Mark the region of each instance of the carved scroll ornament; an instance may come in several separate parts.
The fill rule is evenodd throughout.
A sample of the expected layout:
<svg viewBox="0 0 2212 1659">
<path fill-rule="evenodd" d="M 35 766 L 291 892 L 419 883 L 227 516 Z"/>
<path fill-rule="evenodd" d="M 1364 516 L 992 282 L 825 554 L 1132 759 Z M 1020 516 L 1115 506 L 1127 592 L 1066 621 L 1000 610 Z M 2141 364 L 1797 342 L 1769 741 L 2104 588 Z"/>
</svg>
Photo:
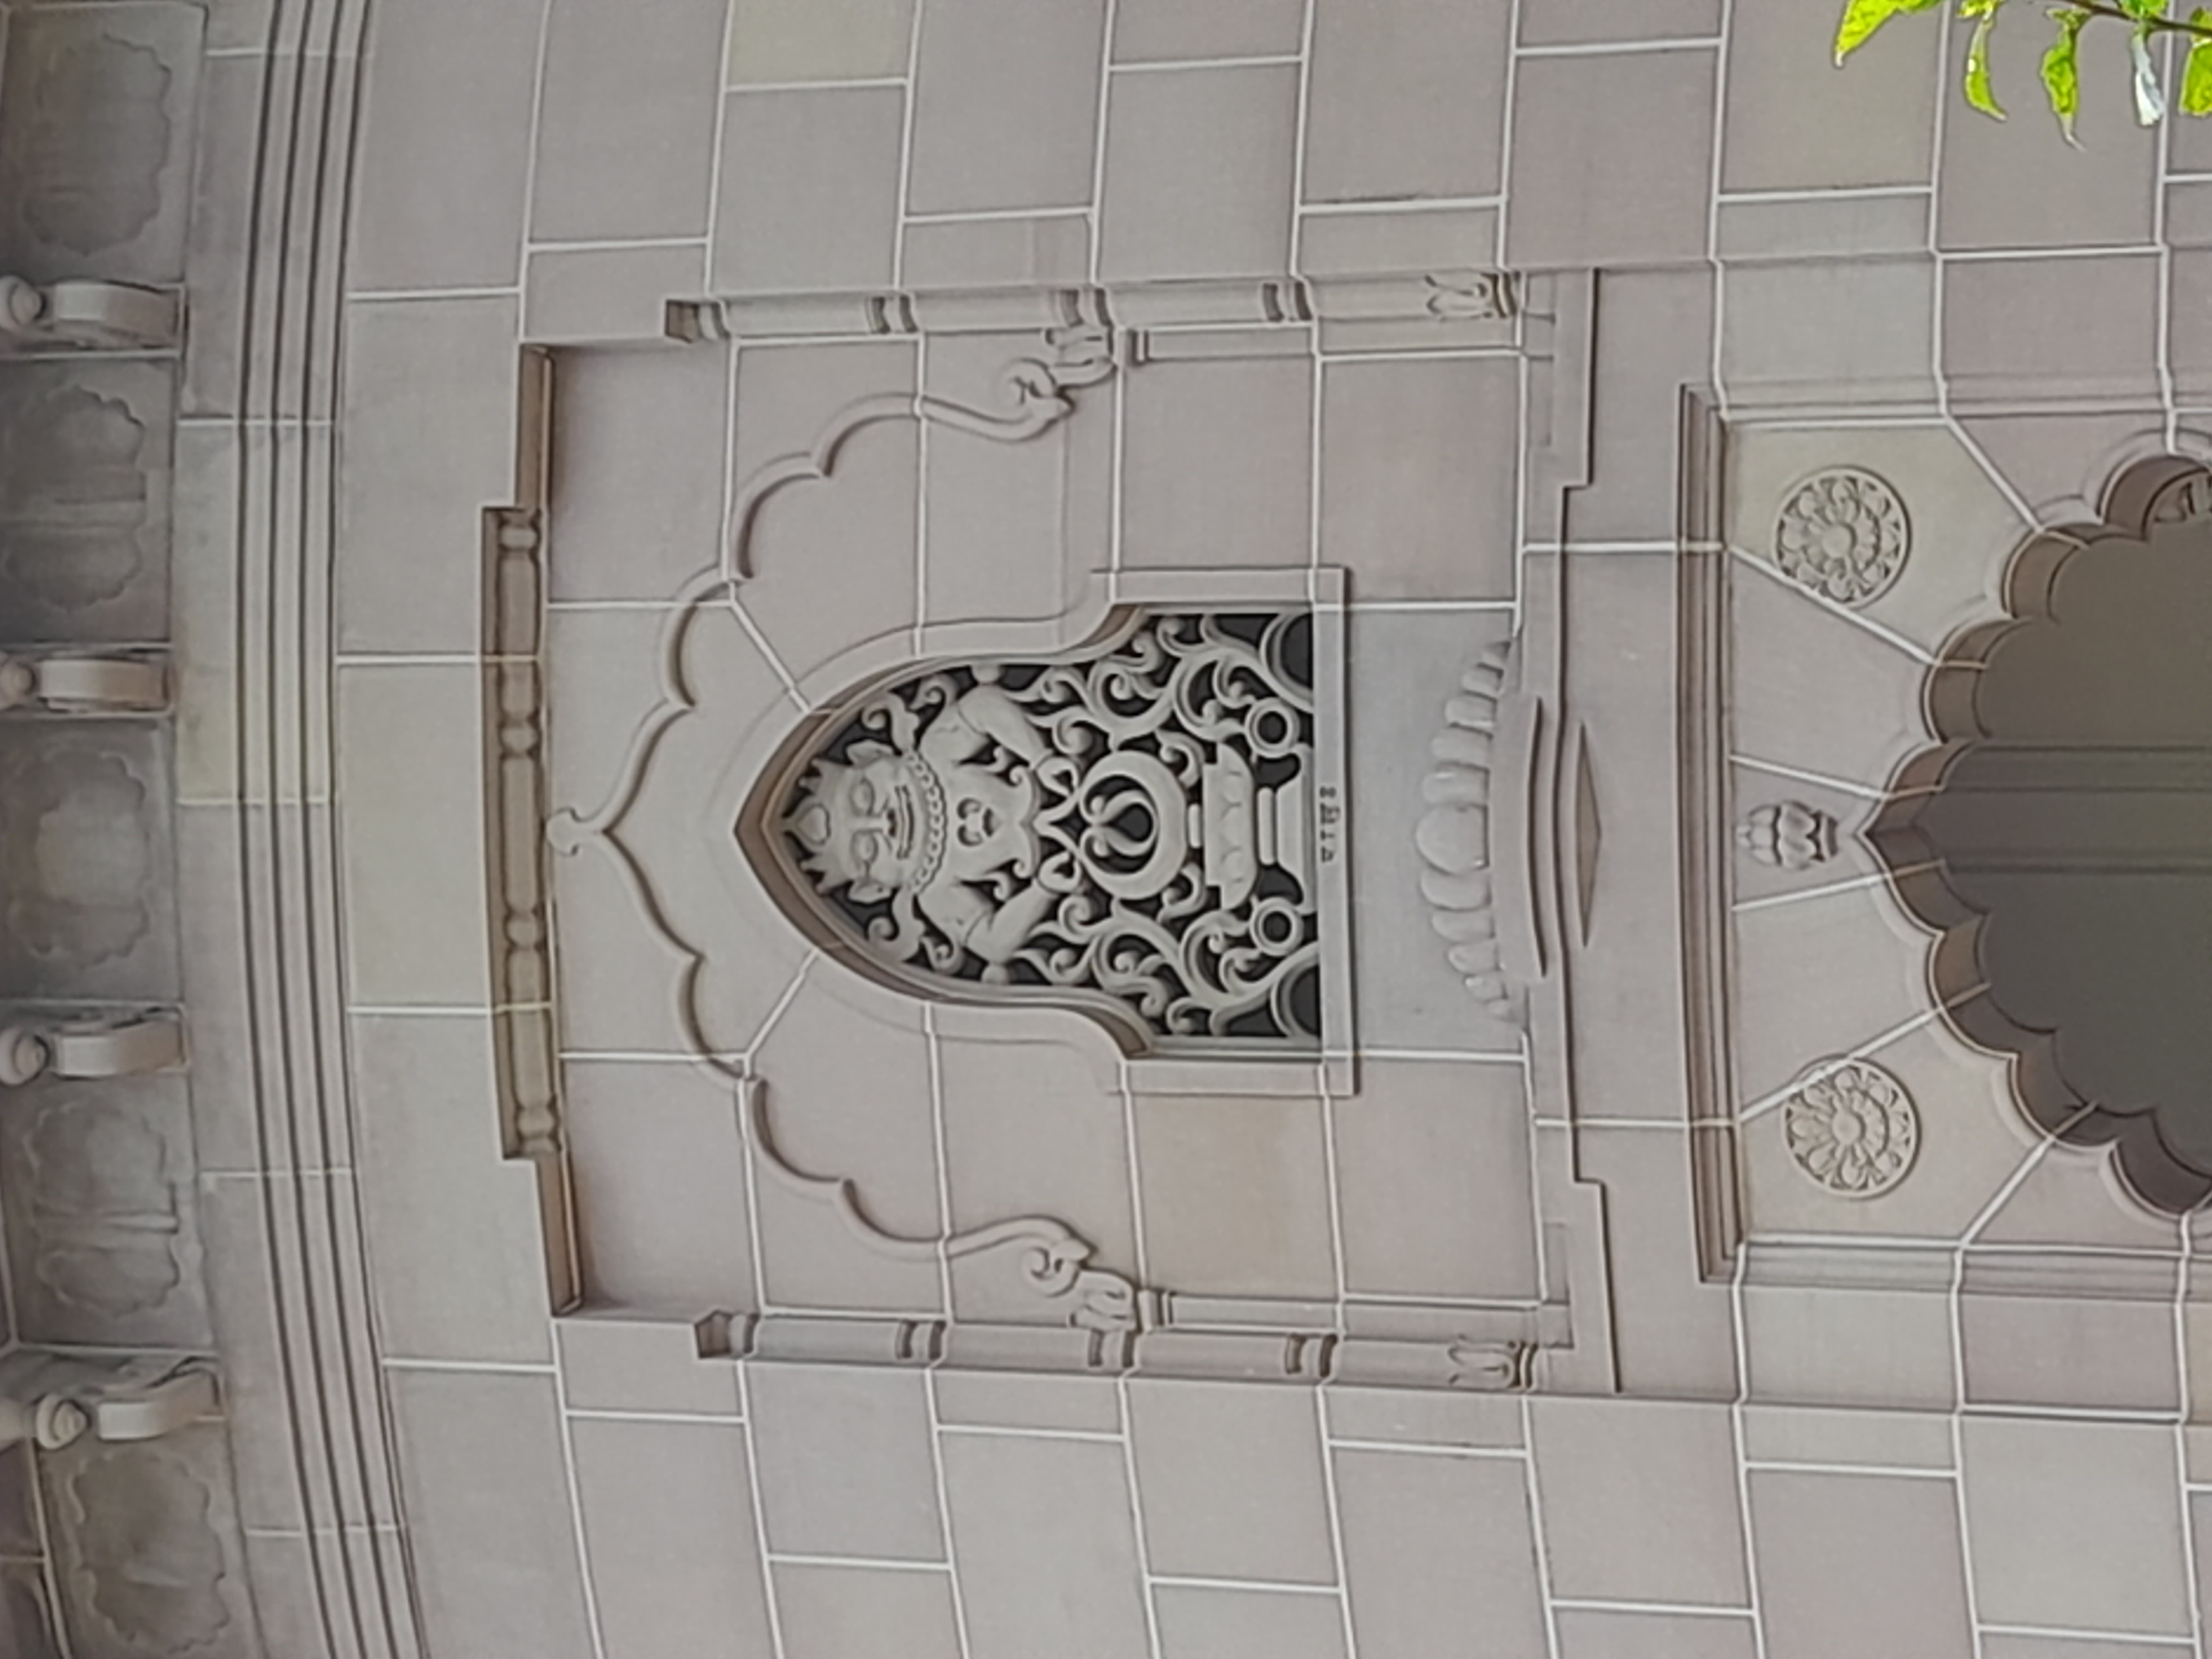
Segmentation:
<svg viewBox="0 0 2212 1659">
<path fill-rule="evenodd" d="M 1043 337 L 1048 356 L 1015 358 L 1000 370 L 1001 410 L 979 408 L 929 393 L 889 392 L 858 399 L 830 419 L 809 450 L 775 459 L 757 469 L 739 487 L 731 514 L 731 532 L 723 572 L 730 580 L 744 580 L 753 575 L 752 538 L 760 510 L 770 496 L 793 483 L 829 480 L 847 441 L 864 428 L 895 420 L 938 423 L 997 442 L 1018 443 L 1039 436 L 1074 413 L 1074 390 L 1100 382 L 1115 371 L 1109 334 L 1095 326 L 1049 329 Z"/>
<path fill-rule="evenodd" d="M 1062 1223 L 1047 1217 L 1023 1217 L 935 1238 L 907 1238 L 888 1232 L 867 1216 L 856 1188 L 849 1180 L 806 1174 L 788 1163 L 775 1146 L 767 1116 L 765 1091 L 756 1084 L 742 1085 L 742 1108 L 755 1152 L 770 1177 L 794 1194 L 830 1206 L 854 1236 L 875 1252 L 894 1260 L 945 1263 L 964 1315 L 996 1323 L 1055 1325 L 1100 1334 L 1134 1331 L 1139 1324 L 1137 1292 L 1127 1278 L 1089 1265 L 1095 1248 Z"/>
</svg>

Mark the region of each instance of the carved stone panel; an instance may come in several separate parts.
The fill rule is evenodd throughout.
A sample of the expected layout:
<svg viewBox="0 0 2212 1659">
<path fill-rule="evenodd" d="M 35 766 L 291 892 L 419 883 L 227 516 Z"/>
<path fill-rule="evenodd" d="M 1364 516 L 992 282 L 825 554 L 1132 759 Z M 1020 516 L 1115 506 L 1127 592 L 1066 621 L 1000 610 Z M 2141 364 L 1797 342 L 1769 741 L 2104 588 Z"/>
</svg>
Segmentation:
<svg viewBox="0 0 2212 1659">
<path fill-rule="evenodd" d="M 174 371 L 160 363 L 42 361 L 0 364 L 0 643 L 88 640 L 108 643 L 158 641 L 168 635 L 168 572 Z"/>
<path fill-rule="evenodd" d="M 77 1659 L 148 1659 L 150 1655 L 229 1659 L 260 1653 L 246 1583 L 228 1463 L 221 1426 L 207 1423 L 154 1442 L 110 1443 L 88 1438 L 48 1458 L 43 1471 L 62 1615 Z"/>
<path fill-rule="evenodd" d="M 770 846 L 828 919 L 896 979 L 955 995 L 1064 1001 L 1134 1030 L 1137 1047 L 1317 1050 L 1323 1036 L 1320 866 L 1334 856 L 1335 791 L 1316 774 L 1312 614 L 1301 610 L 1134 613 L 1097 645 L 1062 660 L 951 662 L 871 694 L 828 730 L 770 805 Z"/>
<path fill-rule="evenodd" d="M 13 718 L 0 725 L 0 997 L 95 997 L 172 1001 L 178 987 L 167 734 L 147 721 Z"/>
<path fill-rule="evenodd" d="M 35 1084 L 0 1099 L 0 1187 L 17 1314 L 24 1340 L 114 1346 L 203 1348 L 211 1343 L 203 1285 L 186 1103 L 181 1080 L 171 1078 Z"/>
<path fill-rule="evenodd" d="M 4 81 L 0 82 L 0 265 L 36 281 L 89 276 L 152 283 L 181 281 L 186 218 L 191 187 L 191 132 L 204 28 L 202 8 L 183 3 L 147 3 L 125 6 L 17 9 L 9 27 Z"/>
</svg>

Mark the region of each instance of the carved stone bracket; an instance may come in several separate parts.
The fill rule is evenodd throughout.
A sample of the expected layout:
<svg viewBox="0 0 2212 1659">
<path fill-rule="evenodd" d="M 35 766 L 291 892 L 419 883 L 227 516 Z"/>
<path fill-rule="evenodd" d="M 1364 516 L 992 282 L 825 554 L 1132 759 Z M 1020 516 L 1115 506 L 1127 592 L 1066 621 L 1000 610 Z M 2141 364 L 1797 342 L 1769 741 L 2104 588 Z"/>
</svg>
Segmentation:
<svg viewBox="0 0 2212 1659">
<path fill-rule="evenodd" d="M 0 1086 L 21 1086 L 42 1077 L 100 1079 L 137 1075 L 169 1069 L 183 1064 L 186 1054 L 181 1016 L 173 1011 L 154 1011 L 143 1015 L 69 1020 L 20 1017 L 0 1024 Z"/>
<path fill-rule="evenodd" d="M 732 508 L 723 574 L 732 581 L 752 576 L 751 538 L 760 509 L 770 496 L 793 483 L 828 480 L 845 443 L 863 428 L 895 420 L 935 422 L 995 441 L 1016 444 L 1036 437 L 1066 419 L 1074 410 L 1073 390 L 1101 382 L 1116 368 L 1107 333 L 1092 326 L 1047 329 L 1044 337 L 1049 357 L 1013 359 L 1000 373 L 1007 407 L 1002 411 L 983 410 L 927 393 L 888 393 L 860 398 L 831 417 L 808 451 L 774 459 L 756 470 L 739 488 Z"/>
<path fill-rule="evenodd" d="M 45 1450 L 58 1450 L 89 1434 L 98 1441 L 119 1443 L 161 1438 L 215 1413 L 218 1400 L 216 1377 L 203 1361 L 140 1358 L 115 1361 L 19 1349 L 0 1362 L 0 1447 L 30 1438 Z"/>
<path fill-rule="evenodd" d="M 142 349 L 174 347 L 180 336 L 182 301 L 174 292 L 109 282 L 71 279 L 40 287 L 15 276 L 0 274 L 0 346 L 24 349 L 61 347 L 94 349 Z"/>
<path fill-rule="evenodd" d="M 42 656 L 0 654 L 0 712 L 34 705 L 57 713 L 110 714 L 161 712 L 169 706 L 170 689 L 167 664 L 158 659 L 135 655 L 60 653 Z"/>
</svg>

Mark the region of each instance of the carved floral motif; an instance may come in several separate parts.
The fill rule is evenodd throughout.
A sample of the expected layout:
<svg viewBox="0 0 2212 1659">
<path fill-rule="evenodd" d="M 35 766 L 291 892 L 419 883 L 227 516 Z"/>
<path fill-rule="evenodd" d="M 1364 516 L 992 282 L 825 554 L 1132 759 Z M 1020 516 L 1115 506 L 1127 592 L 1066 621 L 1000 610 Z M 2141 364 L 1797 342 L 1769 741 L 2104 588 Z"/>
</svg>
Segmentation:
<svg viewBox="0 0 2212 1659">
<path fill-rule="evenodd" d="M 1919 1121 L 1917 1109 L 1904 1085 L 1888 1072 L 1868 1060 L 1823 1062 L 1806 1073 L 1784 1105 L 1784 1133 L 1791 1157 L 1806 1176 L 1838 1195 L 1861 1199 L 1877 1197 L 1896 1187 L 1911 1170 L 1919 1146 Z"/>
<path fill-rule="evenodd" d="M 1778 515 L 1773 538 L 1774 559 L 1779 569 L 1816 593 L 1844 605 L 1864 605 L 1888 588 L 1901 571 L 1911 549 L 1910 524 L 1901 500 L 1889 484 L 1874 474 L 1854 467 L 1823 470 L 1798 485 Z"/>
<path fill-rule="evenodd" d="M 1826 862 L 1835 855 L 1838 829 L 1835 819 L 1828 813 L 1796 801 L 1782 801 L 1757 805 L 1747 813 L 1738 830 L 1738 842 L 1756 863 L 1795 872 Z"/>
<path fill-rule="evenodd" d="M 978 662 L 915 676 L 867 699 L 804 770 L 780 817 L 786 846 L 805 882 L 878 958 L 905 974 L 962 984 L 1119 1003 L 1163 1046 L 1223 1040 L 1312 1048 L 1322 1032 L 1312 769 L 1314 729 L 1309 613 L 1296 612 L 1146 614 L 1079 660 L 1048 663 Z"/>
</svg>

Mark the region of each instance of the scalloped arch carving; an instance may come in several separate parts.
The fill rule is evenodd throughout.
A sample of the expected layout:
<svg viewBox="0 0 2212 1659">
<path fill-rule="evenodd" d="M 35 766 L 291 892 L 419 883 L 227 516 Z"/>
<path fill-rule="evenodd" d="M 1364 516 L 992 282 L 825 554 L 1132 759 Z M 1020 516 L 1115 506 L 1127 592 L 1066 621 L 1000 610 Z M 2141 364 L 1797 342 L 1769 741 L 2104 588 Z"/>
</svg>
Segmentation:
<svg viewBox="0 0 2212 1659">
<path fill-rule="evenodd" d="M 1969 626 L 1954 637 L 1928 674 L 1924 697 L 1939 742 L 1902 766 L 1869 835 L 1900 900 L 1932 933 L 1930 986 L 1950 1024 L 1967 1041 L 2012 1057 L 2013 1094 L 2043 1132 L 2075 1146 L 2109 1146 L 2127 1188 L 2154 1208 L 2179 1214 L 2212 1201 L 2212 659 L 2202 644 L 2212 611 L 2212 471 L 2165 458 L 2130 467 L 2109 491 L 2103 523 L 2039 533 L 2017 552 L 2006 577 L 2006 615 Z"/>
</svg>

